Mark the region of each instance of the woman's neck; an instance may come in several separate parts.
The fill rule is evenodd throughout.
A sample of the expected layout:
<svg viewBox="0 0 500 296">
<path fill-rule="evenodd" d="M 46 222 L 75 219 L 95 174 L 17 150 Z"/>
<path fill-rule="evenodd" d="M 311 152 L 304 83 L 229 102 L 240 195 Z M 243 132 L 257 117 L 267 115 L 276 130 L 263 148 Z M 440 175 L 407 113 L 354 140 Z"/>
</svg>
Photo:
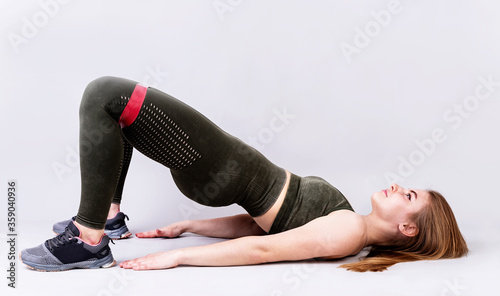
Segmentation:
<svg viewBox="0 0 500 296">
<path fill-rule="evenodd" d="M 361 215 L 365 223 L 366 231 L 366 246 L 377 245 L 390 245 L 396 239 L 397 233 L 395 233 L 393 226 L 389 223 L 370 213 L 371 214 L 365 215 Z"/>
</svg>

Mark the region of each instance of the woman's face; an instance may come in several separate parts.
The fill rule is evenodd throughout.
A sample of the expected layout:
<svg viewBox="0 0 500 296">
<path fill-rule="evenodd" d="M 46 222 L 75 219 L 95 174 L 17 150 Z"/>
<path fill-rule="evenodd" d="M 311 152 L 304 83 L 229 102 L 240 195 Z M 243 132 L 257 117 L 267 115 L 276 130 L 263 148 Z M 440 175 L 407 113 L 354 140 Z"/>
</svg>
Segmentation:
<svg viewBox="0 0 500 296">
<path fill-rule="evenodd" d="M 385 189 L 379 192 L 375 192 L 371 197 L 373 213 L 382 218 L 384 221 L 397 224 L 413 222 L 410 218 L 415 214 L 423 210 L 429 203 L 430 194 L 426 190 L 412 189 L 405 189 L 396 184 L 392 184 L 389 189 Z"/>
</svg>

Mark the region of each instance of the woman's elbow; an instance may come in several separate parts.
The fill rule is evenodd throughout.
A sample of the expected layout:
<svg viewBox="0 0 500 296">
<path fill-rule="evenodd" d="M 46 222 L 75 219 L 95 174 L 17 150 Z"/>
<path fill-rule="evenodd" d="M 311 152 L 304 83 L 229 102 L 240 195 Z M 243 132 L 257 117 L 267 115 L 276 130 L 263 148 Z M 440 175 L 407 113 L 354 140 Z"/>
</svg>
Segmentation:
<svg viewBox="0 0 500 296">
<path fill-rule="evenodd" d="M 250 249 L 250 250 L 248 254 L 249 260 L 252 264 L 261 264 L 265 263 L 272 262 L 272 255 L 271 251 L 266 247 L 261 245 L 257 245 Z"/>
</svg>

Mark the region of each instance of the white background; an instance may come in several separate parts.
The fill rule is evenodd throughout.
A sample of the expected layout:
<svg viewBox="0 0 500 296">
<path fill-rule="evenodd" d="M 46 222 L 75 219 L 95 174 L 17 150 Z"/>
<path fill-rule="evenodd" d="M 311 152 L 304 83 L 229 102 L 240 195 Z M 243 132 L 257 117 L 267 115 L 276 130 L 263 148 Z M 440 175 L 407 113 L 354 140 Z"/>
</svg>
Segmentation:
<svg viewBox="0 0 500 296">
<path fill-rule="evenodd" d="M 228 132 L 250 143 L 253 136 L 259 143 L 254 145 L 275 163 L 301 176 L 314 175 L 323 177 L 343 192 L 359 214 L 369 214 L 371 193 L 389 187 L 388 173 L 399 176 L 399 184 L 408 187 L 437 189 L 447 197 L 474 256 L 500 240 L 498 228 L 500 144 L 499 134 L 500 120 L 500 4 L 496 1 L 372 1 L 363 4 L 345 1 L 244 1 L 236 0 L 206 1 L 13 1 L 3 0 L 0 5 L 1 32 L 0 37 L 2 95 L 0 99 L 0 129 L 2 140 L 0 159 L 0 183 L 15 178 L 19 185 L 18 212 L 22 248 L 31 247 L 23 244 L 22 238 L 36 232 L 27 225 L 35 225 L 49 231 L 53 222 L 71 217 L 78 210 L 80 181 L 76 152 L 78 148 L 78 108 L 85 85 L 95 78 L 106 75 L 119 76 L 150 84 L 190 104 Z M 237 206 L 214 209 L 195 205 L 178 192 L 167 169 L 135 152 L 126 184 L 122 208 L 131 218 L 129 224 L 132 231 L 148 230 L 184 219 L 197 219 L 242 213 Z M 272 119 L 285 110 L 293 116 L 280 131 L 269 133 Z M 462 295 L 472 295 L 489 285 L 474 283 L 463 284 Z M 424 294 L 441 295 L 448 285 L 441 282 Z M 500 264 L 498 252 L 492 252 L 487 259 L 492 266 Z M 441 131 L 440 142 L 428 143 L 436 129 Z M 488 92 L 481 80 L 496 81 Z M 485 99 L 472 98 L 479 87 Z M 6 202 L 0 202 L 0 210 L 6 214 Z M 347 47 L 356 49 L 348 54 L 343 49 Z M 407 160 L 412 167 L 401 167 Z M 426 149 L 417 144 L 426 142 Z"/>
</svg>

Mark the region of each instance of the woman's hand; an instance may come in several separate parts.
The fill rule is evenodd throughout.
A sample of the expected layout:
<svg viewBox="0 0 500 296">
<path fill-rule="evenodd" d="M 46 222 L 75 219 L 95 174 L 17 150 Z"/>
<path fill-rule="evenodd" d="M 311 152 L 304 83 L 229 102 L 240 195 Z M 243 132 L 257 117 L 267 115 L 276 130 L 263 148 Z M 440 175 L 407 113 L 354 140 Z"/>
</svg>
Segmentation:
<svg viewBox="0 0 500 296">
<path fill-rule="evenodd" d="M 136 237 L 141 238 L 154 238 L 159 237 L 170 238 L 174 238 L 179 236 L 185 232 L 186 232 L 187 226 L 187 222 L 189 221 L 180 221 L 164 227 L 154 230 L 138 233 L 136 233 Z"/>
<path fill-rule="evenodd" d="M 186 232 L 192 233 L 204 236 L 223 238 L 238 238 L 246 236 L 259 236 L 267 234 L 254 220 L 249 214 L 241 214 L 233 216 L 203 220 L 186 220 L 177 222 L 159 229 L 135 234 L 140 238 L 157 238 L 155 237 L 172 238 L 177 237 Z"/>
<path fill-rule="evenodd" d="M 146 256 L 139 258 L 131 260 L 125 261 L 119 264 L 120 267 L 125 269 L 144 270 L 148 270 L 167 269 L 172 268 L 178 266 L 178 252 L 174 251 L 169 251 L 150 254 Z"/>
</svg>

